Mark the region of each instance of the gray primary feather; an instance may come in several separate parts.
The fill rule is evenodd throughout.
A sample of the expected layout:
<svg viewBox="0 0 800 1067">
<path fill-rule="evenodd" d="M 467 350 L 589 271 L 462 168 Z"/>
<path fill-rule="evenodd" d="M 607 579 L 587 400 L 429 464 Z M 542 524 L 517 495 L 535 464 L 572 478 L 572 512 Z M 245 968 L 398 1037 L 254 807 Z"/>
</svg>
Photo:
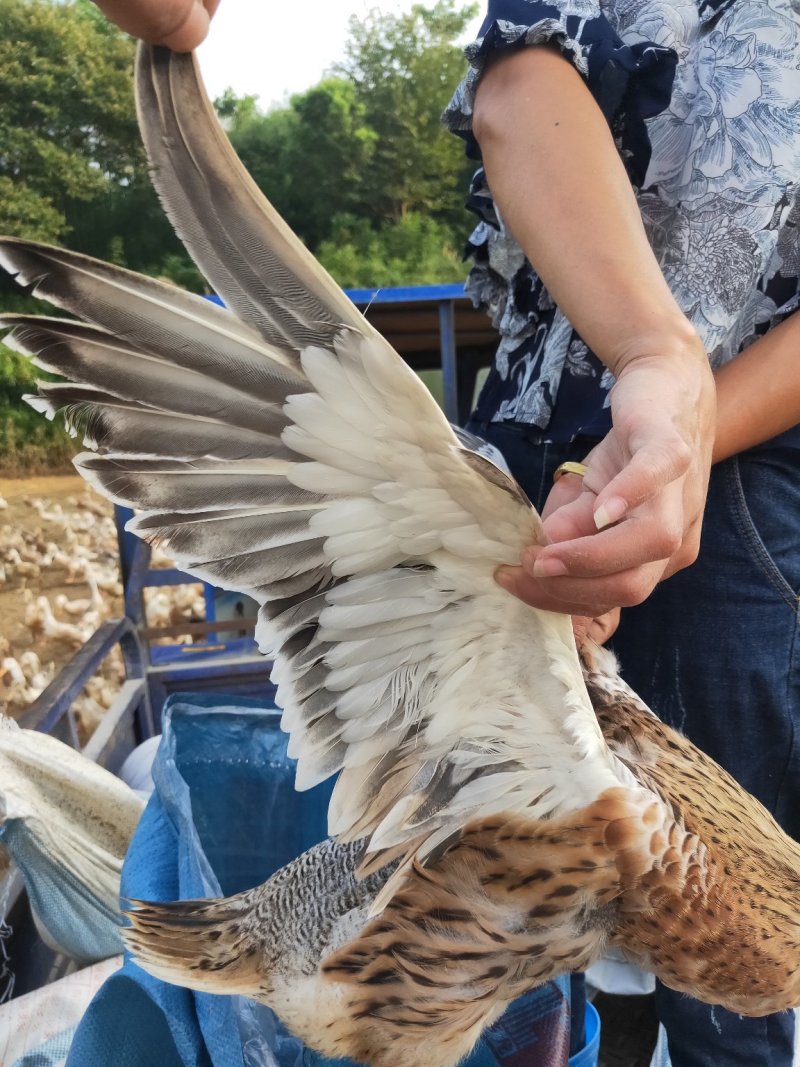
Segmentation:
<svg viewBox="0 0 800 1067">
<path fill-rule="evenodd" d="M 283 485 L 284 478 L 275 472 L 270 460 L 241 462 L 203 459 L 192 462 L 171 459 L 115 458 L 84 453 L 74 463 L 82 475 L 104 494 L 116 502 L 148 511 L 173 508 L 179 498 L 182 511 L 201 513 L 222 508 L 230 509 L 232 522 L 237 509 L 258 507 L 269 497 L 273 484 Z"/>
<path fill-rule="evenodd" d="M 75 433 L 83 432 L 85 446 L 103 452 L 113 451 L 121 455 L 149 456 L 174 456 L 189 460 L 207 457 L 221 460 L 258 459 L 287 455 L 278 437 L 230 425 L 222 420 L 204 415 L 175 413 L 124 400 L 90 386 L 40 382 L 38 396 L 24 397 L 34 408 L 51 418 L 60 410 L 64 412 L 66 426 Z"/>
<path fill-rule="evenodd" d="M 137 97 L 142 133 L 152 168 L 153 179 L 171 222 L 201 270 L 225 302 L 267 339 L 293 353 L 310 344 L 329 344 L 343 324 L 364 331 L 364 320 L 327 275 L 322 280 L 316 264 L 263 197 L 237 157 L 215 119 L 209 100 L 196 92 L 196 76 L 189 63 L 177 63 L 166 49 L 140 50 L 137 71 Z M 152 123 L 153 114 L 159 115 L 159 123 Z"/>
<path fill-rule="evenodd" d="M 267 346 L 252 330 L 233 315 L 209 301 L 172 286 L 74 252 L 31 241 L 5 237 L 0 243 L 0 264 L 35 295 L 90 321 L 142 350 L 165 354 L 178 365 L 195 369 L 217 381 L 271 401 L 274 379 L 297 386 L 297 391 L 305 391 L 304 379 L 284 354 Z"/>
<path fill-rule="evenodd" d="M 119 398 L 184 414 L 202 413 L 206 416 L 226 421 L 229 425 L 278 436 L 288 422 L 281 407 L 289 388 L 296 392 L 301 384 L 270 382 L 270 399 L 252 396 L 248 390 L 217 380 L 211 390 L 202 359 L 193 367 L 190 362 L 195 351 L 180 354 L 186 365 L 177 364 L 175 354 L 158 355 L 140 348 L 102 329 L 72 320 L 13 314 L 0 314 L 0 329 L 11 329 L 2 342 L 13 350 L 32 357 L 34 365 L 49 372 L 61 375 L 75 382 L 113 392 Z"/>
<path fill-rule="evenodd" d="M 140 516 L 130 527 L 146 541 L 150 530 L 157 530 L 160 543 L 170 550 L 185 556 L 198 558 L 200 553 L 207 553 L 209 558 L 217 558 L 238 553 L 252 552 L 282 543 L 280 534 L 299 521 L 307 523 L 309 514 L 308 508 L 320 502 L 320 497 L 286 483 L 281 491 L 275 490 L 273 507 L 238 512 L 235 526 L 231 526 L 229 512 L 203 512 L 202 517 L 178 514 L 165 514 L 157 516 Z"/>
</svg>

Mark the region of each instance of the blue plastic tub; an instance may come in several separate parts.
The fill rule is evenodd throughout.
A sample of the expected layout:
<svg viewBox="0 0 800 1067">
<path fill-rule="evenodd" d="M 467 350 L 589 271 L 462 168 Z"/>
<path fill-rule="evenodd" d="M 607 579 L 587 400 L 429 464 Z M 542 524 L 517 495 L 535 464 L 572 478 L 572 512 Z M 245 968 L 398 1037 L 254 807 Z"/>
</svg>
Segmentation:
<svg viewBox="0 0 800 1067">
<path fill-rule="evenodd" d="M 599 1015 L 592 1002 L 587 1002 L 585 1018 L 585 1045 L 581 1050 L 569 1058 L 569 1067 L 597 1067 L 599 1055 L 601 1024 Z"/>
</svg>

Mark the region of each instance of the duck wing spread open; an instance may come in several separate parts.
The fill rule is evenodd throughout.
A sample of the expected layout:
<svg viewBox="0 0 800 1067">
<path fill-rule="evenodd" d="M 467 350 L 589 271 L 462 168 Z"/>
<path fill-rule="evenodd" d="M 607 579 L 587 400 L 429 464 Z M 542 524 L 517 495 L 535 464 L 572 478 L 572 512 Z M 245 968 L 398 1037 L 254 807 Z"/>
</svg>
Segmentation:
<svg viewBox="0 0 800 1067">
<path fill-rule="evenodd" d="M 187 570 L 220 586 L 250 593 L 261 605 L 256 638 L 271 657 L 300 789 L 340 773 L 330 810 L 330 831 L 345 839 L 366 837 L 379 865 L 398 851 L 424 858 L 460 832 L 467 819 L 516 810 L 536 818 L 582 807 L 621 781 L 588 701 L 568 619 L 523 606 L 496 585 L 492 571 L 541 536 L 538 517 L 515 483 L 489 461 L 462 447 L 424 385 L 359 313 L 263 198 L 233 152 L 202 89 L 194 58 L 155 48 L 140 50 L 136 84 L 141 127 L 158 191 L 180 237 L 232 312 L 163 284 L 61 249 L 6 238 L 0 247 L 1 262 L 24 285 L 88 323 L 5 315 L 12 345 L 71 380 L 66 384 L 42 383 L 32 404 L 50 416 L 59 408 L 95 453 L 78 456 L 77 468 L 101 493 L 138 510 L 131 529 L 165 548 Z"/>
</svg>

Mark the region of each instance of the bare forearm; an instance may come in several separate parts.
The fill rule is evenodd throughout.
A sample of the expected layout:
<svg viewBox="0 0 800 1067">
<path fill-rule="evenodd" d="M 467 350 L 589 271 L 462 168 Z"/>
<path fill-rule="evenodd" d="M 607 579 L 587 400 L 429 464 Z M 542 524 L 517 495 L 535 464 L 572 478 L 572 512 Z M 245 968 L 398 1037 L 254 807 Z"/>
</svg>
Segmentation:
<svg viewBox="0 0 800 1067">
<path fill-rule="evenodd" d="M 693 331 L 671 295 L 647 239 L 633 192 L 604 117 L 575 68 L 557 53 L 544 47 L 532 47 L 501 59 L 488 69 L 480 83 L 475 104 L 474 127 L 482 152 L 489 185 L 504 220 L 558 304 L 586 342 L 613 371 L 655 337 L 661 350 L 674 338 L 676 345 L 699 348 Z"/>
<path fill-rule="evenodd" d="M 757 341 L 716 373 L 717 399 L 717 427 L 712 462 L 717 462 L 771 438 L 800 423 L 800 314 L 794 314 Z"/>
<path fill-rule="evenodd" d="M 504 220 L 567 318 L 618 379 L 611 393 L 612 430 L 587 458 L 587 473 L 547 504 L 544 525 L 549 544 L 524 551 L 521 568 L 500 569 L 497 580 L 517 596 L 541 608 L 593 616 L 615 606 L 640 603 L 659 580 L 696 559 L 714 434 L 714 383 L 702 344 L 670 292 L 648 242 L 633 192 L 604 118 L 579 75 L 566 60 L 548 49 L 534 47 L 500 58 L 483 75 L 476 98 L 474 124 L 492 194 Z"/>
</svg>

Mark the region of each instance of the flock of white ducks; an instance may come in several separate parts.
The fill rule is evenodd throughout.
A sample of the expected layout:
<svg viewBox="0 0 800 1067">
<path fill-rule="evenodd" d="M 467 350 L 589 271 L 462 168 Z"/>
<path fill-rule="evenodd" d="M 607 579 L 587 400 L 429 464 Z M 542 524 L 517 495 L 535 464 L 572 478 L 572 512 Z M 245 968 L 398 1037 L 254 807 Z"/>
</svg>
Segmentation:
<svg viewBox="0 0 800 1067">
<path fill-rule="evenodd" d="M 61 503 L 38 497 L 25 498 L 30 511 L 30 522 L 2 523 L 2 513 L 9 505 L 0 495 L 0 591 L 18 592 L 16 614 L 21 615 L 22 629 L 6 616 L 0 635 L 0 712 L 15 716 L 33 702 L 52 681 L 59 667 L 92 636 L 104 620 L 122 614 L 122 585 L 120 581 L 116 530 L 110 503 L 86 491 Z M 124 668 L 119 649 L 115 649 L 75 702 L 73 709 L 82 739 L 87 739 L 113 701 L 124 679 Z M 149 626 L 178 625 L 181 621 L 204 619 L 204 604 L 201 585 L 155 587 L 144 592 Z M 172 566 L 171 561 L 155 552 L 152 566 Z M 75 593 L 62 591 L 64 586 L 75 586 Z M 183 639 L 170 637 L 172 643 Z"/>
</svg>

